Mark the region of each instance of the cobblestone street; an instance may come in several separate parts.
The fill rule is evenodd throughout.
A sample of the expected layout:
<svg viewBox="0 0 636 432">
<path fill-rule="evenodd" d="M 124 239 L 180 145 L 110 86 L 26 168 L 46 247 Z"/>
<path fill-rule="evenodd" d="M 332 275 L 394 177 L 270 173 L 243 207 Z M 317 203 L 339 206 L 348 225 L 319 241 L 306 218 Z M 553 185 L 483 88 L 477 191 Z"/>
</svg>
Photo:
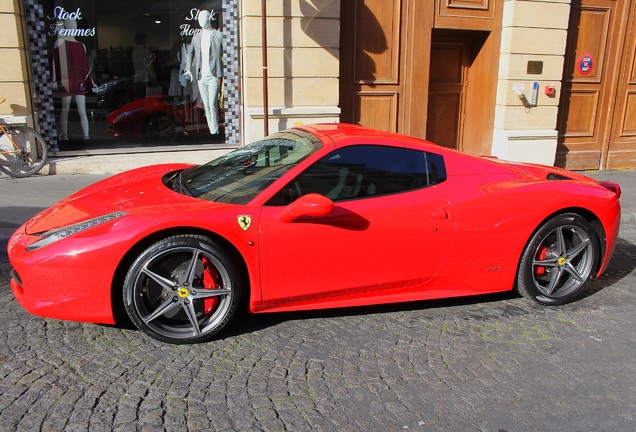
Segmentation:
<svg viewBox="0 0 636 432">
<path fill-rule="evenodd" d="M 633 215 L 636 205 L 633 173 L 607 172 L 595 176 L 622 183 L 624 211 L 619 241 L 609 269 L 601 279 L 593 281 L 583 297 L 570 305 L 545 308 L 512 294 L 318 312 L 255 315 L 234 324 L 222 338 L 206 344 L 183 346 L 162 344 L 133 329 L 59 321 L 31 316 L 20 307 L 9 290 L 9 266 L 3 249 L 0 257 L 0 431 L 269 431 L 469 431 L 492 432 L 542 431 L 636 431 L 636 336 L 633 325 L 636 314 L 636 226 Z M 21 180 L 0 178 L 4 191 L 0 201 L 0 246 L 5 249 L 8 236 L 21 222 L 68 193 L 102 177 L 98 176 L 44 176 Z"/>
<path fill-rule="evenodd" d="M 636 245 L 636 226 L 624 223 L 615 257 L 606 276 L 594 282 L 581 300 L 567 306 L 544 308 L 512 295 L 309 313 L 259 315 L 237 325 L 220 340 L 195 346 L 172 346 L 153 341 L 136 330 L 52 320 L 33 317 L 21 309 L 9 291 L 6 257 L 1 265 L 0 303 L 3 311 L 0 320 L 0 428 L 4 431 L 212 430 L 325 431 L 387 431 L 410 430 L 433 431 L 630 431 L 636 429 L 636 337 L 634 332 Z"/>
</svg>

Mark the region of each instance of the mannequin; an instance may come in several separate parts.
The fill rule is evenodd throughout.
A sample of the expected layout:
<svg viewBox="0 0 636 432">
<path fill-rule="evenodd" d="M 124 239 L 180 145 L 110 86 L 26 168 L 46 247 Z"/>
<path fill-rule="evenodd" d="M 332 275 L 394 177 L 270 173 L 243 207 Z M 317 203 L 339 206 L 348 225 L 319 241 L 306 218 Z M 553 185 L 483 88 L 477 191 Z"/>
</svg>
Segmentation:
<svg viewBox="0 0 636 432">
<path fill-rule="evenodd" d="M 204 104 L 208 126 L 211 134 L 219 134 L 218 113 L 218 100 L 222 75 L 221 63 L 222 51 L 222 36 L 221 31 L 212 28 L 213 16 L 210 11 L 203 10 L 199 12 L 198 21 L 202 31 L 193 36 L 192 43 L 187 46 L 186 55 L 186 65 L 184 76 L 188 80 L 197 82 L 200 94 Z"/>
<path fill-rule="evenodd" d="M 138 33 L 135 37 L 136 46 L 133 50 L 132 54 L 132 58 L 134 70 L 134 75 L 135 97 L 139 98 L 152 95 L 150 90 L 155 86 L 157 76 L 154 63 L 154 57 L 151 51 L 146 47 L 147 39 L 146 33 Z"/>
<path fill-rule="evenodd" d="M 90 81 L 95 92 L 96 88 L 90 75 L 85 46 L 71 35 L 61 36 L 59 34 L 54 46 L 53 67 L 53 87 L 61 92 L 62 106 L 60 125 L 60 139 L 64 140 L 68 139 L 68 116 L 72 99 L 74 99 L 79 113 L 84 139 L 89 139 L 89 124 L 86 109 L 86 82 Z M 77 22 L 72 19 L 67 19 L 60 23 L 58 28 L 77 29 Z"/>
</svg>

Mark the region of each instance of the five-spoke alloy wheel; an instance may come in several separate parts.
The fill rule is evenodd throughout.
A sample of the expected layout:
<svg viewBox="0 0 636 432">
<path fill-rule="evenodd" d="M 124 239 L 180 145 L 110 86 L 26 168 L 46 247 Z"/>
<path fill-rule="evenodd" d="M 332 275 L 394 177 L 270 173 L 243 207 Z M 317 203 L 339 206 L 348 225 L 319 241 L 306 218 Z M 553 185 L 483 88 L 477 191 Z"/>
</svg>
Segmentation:
<svg viewBox="0 0 636 432">
<path fill-rule="evenodd" d="M 124 282 L 123 294 L 126 311 L 135 325 L 150 336 L 161 341 L 178 344 L 193 343 L 208 340 L 224 328 L 237 310 L 240 300 L 240 278 L 235 264 L 226 253 L 209 238 L 196 235 L 181 235 L 164 239 L 154 244 L 141 253 L 130 268 Z"/>
<path fill-rule="evenodd" d="M 537 231 L 528 244 L 521 259 L 517 280 L 517 289 L 520 294 L 545 305 L 559 305 L 572 301 L 580 294 L 596 271 L 600 248 L 597 236 L 587 220 L 576 214 L 568 213 L 556 216 L 548 221 Z"/>
</svg>

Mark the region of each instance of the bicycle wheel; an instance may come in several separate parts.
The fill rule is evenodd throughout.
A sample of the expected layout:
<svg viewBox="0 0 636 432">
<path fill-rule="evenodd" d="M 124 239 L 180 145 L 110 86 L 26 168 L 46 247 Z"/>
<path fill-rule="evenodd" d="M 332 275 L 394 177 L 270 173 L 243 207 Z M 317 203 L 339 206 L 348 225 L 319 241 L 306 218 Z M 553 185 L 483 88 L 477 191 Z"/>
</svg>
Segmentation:
<svg viewBox="0 0 636 432">
<path fill-rule="evenodd" d="M 0 171 L 13 177 L 28 177 L 40 171 L 48 159 L 48 148 L 44 139 L 38 132 L 31 128 L 25 126 L 7 127 L 7 134 L 0 135 Z"/>
</svg>

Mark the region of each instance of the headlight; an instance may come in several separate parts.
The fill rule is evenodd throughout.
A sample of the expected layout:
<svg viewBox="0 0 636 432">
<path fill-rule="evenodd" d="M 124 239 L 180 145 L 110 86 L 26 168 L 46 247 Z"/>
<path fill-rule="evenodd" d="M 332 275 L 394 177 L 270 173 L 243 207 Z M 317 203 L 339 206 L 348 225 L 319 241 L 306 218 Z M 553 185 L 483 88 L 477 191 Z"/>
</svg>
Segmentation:
<svg viewBox="0 0 636 432">
<path fill-rule="evenodd" d="M 41 233 L 35 234 L 41 238 L 25 248 L 28 251 L 36 250 L 49 245 L 67 237 L 85 230 L 127 215 L 127 213 L 118 211 L 81 222 L 61 228 Z"/>
</svg>

